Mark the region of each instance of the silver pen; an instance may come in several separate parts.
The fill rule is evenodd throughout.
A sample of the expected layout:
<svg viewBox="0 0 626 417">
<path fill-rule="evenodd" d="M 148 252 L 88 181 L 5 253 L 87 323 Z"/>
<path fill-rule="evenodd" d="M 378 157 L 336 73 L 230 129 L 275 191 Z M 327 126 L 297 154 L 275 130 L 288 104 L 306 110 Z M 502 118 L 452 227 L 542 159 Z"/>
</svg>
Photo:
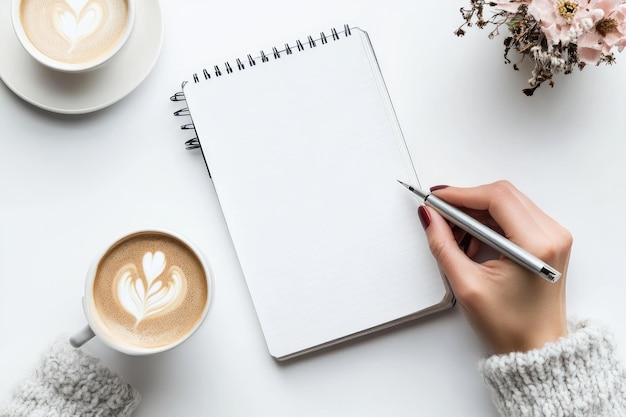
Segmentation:
<svg viewBox="0 0 626 417">
<path fill-rule="evenodd" d="M 553 283 L 557 281 L 561 278 L 562 274 L 555 269 L 527 251 L 457 208 L 447 203 L 433 194 L 425 192 L 412 186 L 406 184 L 398 180 L 403 186 L 423 200 L 425 205 L 434 209 L 446 219 L 508 258 L 531 271 L 536 273 L 548 281 Z"/>
</svg>

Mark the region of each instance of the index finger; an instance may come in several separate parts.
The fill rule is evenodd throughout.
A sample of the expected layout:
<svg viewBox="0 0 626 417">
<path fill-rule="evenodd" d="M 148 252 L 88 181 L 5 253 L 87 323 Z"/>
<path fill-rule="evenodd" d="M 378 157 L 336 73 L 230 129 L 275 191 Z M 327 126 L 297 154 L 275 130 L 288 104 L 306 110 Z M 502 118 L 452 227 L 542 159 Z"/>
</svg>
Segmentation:
<svg viewBox="0 0 626 417">
<path fill-rule="evenodd" d="M 508 181 L 498 181 L 494 183 L 470 188 L 447 187 L 433 193 L 445 201 L 460 208 L 487 211 L 504 232 L 505 236 L 519 243 L 526 240 L 525 236 L 531 236 L 540 230 L 544 234 L 546 228 L 550 229 L 555 222 L 540 209 L 525 195 Z"/>
</svg>

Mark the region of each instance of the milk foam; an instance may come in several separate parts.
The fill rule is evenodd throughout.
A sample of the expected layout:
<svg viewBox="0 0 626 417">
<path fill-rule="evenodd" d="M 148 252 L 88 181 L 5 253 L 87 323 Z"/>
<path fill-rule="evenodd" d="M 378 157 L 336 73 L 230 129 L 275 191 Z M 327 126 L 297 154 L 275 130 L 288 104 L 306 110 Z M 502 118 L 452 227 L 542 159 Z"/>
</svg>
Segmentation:
<svg viewBox="0 0 626 417">
<path fill-rule="evenodd" d="M 167 262 L 163 252 L 158 251 L 153 253 L 149 252 L 144 254 L 142 263 L 143 275 L 140 274 L 136 265 L 128 264 L 121 268 L 116 277 L 116 286 L 118 299 L 123 308 L 136 318 L 135 326 L 136 328 L 143 319 L 168 313 L 177 308 L 185 299 L 187 288 L 187 280 L 183 272 L 180 268 L 173 266 L 164 274 Z"/>
</svg>

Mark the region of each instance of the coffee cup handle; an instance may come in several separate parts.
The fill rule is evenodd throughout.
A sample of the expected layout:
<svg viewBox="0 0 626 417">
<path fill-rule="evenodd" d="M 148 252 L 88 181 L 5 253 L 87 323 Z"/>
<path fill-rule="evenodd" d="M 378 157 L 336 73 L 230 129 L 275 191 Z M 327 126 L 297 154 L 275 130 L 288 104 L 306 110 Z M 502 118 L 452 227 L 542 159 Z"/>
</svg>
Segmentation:
<svg viewBox="0 0 626 417">
<path fill-rule="evenodd" d="M 77 333 L 70 337 L 70 343 L 73 347 L 78 348 L 80 347 L 88 341 L 95 336 L 95 334 L 89 325 L 87 325 Z"/>
</svg>

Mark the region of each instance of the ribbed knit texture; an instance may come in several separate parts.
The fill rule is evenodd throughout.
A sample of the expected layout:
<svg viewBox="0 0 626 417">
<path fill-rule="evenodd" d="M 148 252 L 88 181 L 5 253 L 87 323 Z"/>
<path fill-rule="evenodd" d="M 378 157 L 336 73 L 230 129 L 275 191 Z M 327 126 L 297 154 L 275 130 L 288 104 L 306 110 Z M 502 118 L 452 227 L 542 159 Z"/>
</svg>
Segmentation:
<svg viewBox="0 0 626 417">
<path fill-rule="evenodd" d="M 615 417 L 626 416 L 626 374 L 622 365 L 616 357 L 615 343 L 611 334 L 605 329 L 597 325 L 584 322 L 579 322 L 568 336 L 556 342 L 547 344 L 543 348 L 521 353 L 511 353 L 503 355 L 495 355 L 479 362 L 479 369 L 486 383 L 490 387 L 495 406 L 503 417 Z"/>
<path fill-rule="evenodd" d="M 6 405 L 0 409 L 0 417 L 129 417 L 140 401 L 139 393 L 96 359 L 70 346 L 69 341 L 56 341 L 49 349 L 42 361 L 31 376 L 20 383 Z"/>
</svg>

